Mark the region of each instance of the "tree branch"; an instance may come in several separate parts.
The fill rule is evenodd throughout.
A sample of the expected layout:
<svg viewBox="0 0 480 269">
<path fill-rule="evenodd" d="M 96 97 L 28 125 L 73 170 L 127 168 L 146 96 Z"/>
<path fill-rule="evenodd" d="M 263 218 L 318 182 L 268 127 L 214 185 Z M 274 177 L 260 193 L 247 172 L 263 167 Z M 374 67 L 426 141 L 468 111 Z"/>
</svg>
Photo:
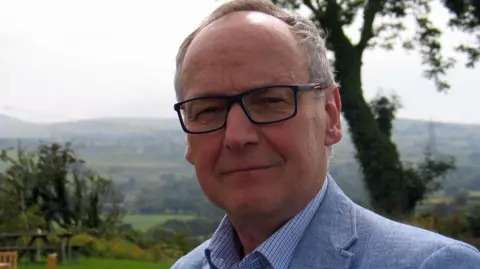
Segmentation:
<svg viewBox="0 0 480 269">
<path fill-rule="evenodd" d="M 367 45 L 370 39 L 373 38 L 374 34 L 373 29 L 373 24 L 375 17 L 376 14 L 381 10 L 382 6 L 381 0 L 369 0 L 364 10 L 364 19 L 362 28 L 361 37 L 359 42 L 356 46 L 356 49 L 361 53 L 363 52 Z"/>
<path fill-rule="evenodd" d="M 337 0 L 326 0 L 327 4 L 326 15 L 327 13 L 329 20 L 330 18 L 330 25 L 329 25 L 332 29 L 333 30 L 343 34 L 344 35 L 343 29 L 343 25 L 340 14 L 342 9 L 340 5 L 335 1 Z M 335 18 L 335 20 L 331 19 Z"/>
<path fill-rule="evenodd" d="M 343 29 L 343 23 L 341 19 L 341 8 L 338 3 L 334 0 L 327 0 L 322 4 L 320 0 L 316 0 L 317 7 L 315 7 L 311 0 L 303 0 L 303 4 L 309 8 L 312 12 L 316 20 L 316 21 L 320 23 L 319 27 L 328 33 L 331 38 L 327 40 L 331 45 L 335 44 L 336 46 L 347 47 L 353 47 L 349 39 L 346 35 Z M 332 39 L 332 41 L 328 40 Z"/>
<path fill-rule="evenodd" d="M 315 8 L 313 5 L 311 0 L 303 0 L 303 3 L 311 10 L 315 17 L 319 20 L 322 25 L 323 23 L 324 15 L 321 11 L 320 8 Z"/>
</svg>

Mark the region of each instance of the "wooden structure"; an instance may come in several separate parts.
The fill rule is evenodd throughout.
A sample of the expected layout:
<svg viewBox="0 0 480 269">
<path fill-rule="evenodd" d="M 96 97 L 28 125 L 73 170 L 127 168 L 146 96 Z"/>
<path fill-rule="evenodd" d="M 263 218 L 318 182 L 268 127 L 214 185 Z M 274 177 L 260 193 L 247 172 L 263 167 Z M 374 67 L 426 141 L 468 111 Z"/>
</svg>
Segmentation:
<svg viewBox="0 0 480 269">
<path fill-rule="evenodd" d="M 47 256 L 46 267 L 46 269 L 57 269 L 57 255 L 55 254 L 51 254 Z"/>
<path fill-rule="evenodd" d="M 57 260 L 61 262 L 66 261 L 71 261 L 72 257 L 77 257 L 75 251 L 79 248 L 71 245 L 71 239 L 74 235 L 72 233 L 52 234 L 38 232 L 40 233 L 20 234 L 0 234 L 0 252 L 5 251 L 13 251 L 18 252 L 18 261 L 26 254 L 29 254 L 31 261 L 35 261 L 41 256 L 46 256 L 54 253 L 58 253 Z M 21 238 L 29 240 L 27 244 L 18 244 Z M 53 237 L 60 239 L 60 243 L 56 244 L 51 242 Z"/>
<path fill-rule="evenodd" d="M 0 252 L 0 269 L 17 269 L 18 261 L 17 252 Z"/>
</svg>

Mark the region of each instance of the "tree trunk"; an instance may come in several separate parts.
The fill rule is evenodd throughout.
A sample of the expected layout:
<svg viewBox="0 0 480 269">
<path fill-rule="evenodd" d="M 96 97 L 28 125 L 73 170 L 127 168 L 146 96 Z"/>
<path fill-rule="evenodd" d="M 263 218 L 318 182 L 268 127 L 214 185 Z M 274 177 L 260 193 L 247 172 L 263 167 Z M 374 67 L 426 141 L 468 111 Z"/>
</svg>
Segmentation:
<svg viewBox="0 0 480 269">
<path fill-rule="evenodd" d="M 356 149 L 356 159 L 359 161 L 367 188 L 370 193 L 370 197 L 372 205 L 377 212 L 389 215 L 395 215 L 405 213 L 406 198 L 408 194 L 406 193 L 407 186 L 401 161 L 396 146 L 387 135 L 381 131 L 369 106 L 363 97 L 362 86 L 361 82 L 362 52 L 356 50 L 356 48 L 344 43 L 342 47 L 338 46 L 334 49 L 335 55 L 335 66 L 341 87 L 342 112 L 349 125 L 349 130 L 354 145 Z"/>
</svg>

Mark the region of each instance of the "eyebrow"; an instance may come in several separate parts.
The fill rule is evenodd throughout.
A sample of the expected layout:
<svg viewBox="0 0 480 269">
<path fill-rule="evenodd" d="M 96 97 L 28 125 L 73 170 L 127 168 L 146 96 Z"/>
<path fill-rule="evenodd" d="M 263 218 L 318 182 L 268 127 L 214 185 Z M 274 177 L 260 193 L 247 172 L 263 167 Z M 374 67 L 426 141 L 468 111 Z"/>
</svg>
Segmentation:
<svg viewBox="0 0 480 269">
<path fill-rule="evenodd" d="M 294 84 L 295 83 L 291 76 L 285 75 L 281 75 L 283 76 L 278 76 L 269 82 L 263 81 L 256 83 L 252 84 L 255 85 L 244 89 L 240 92 L 232 94 L 218 93 L 213 91 L 209 91 L 197 94 L 195 94 L 189 97 L 184 99 L 185 100 L 204 97 L 226 97 L 239 94 L 253 90 L 259 88 L 278 85 Z"/>
<path fill-rule="evenodd" d="M 234 94 L 226 94 L 211 92 L 203 92 L 205 93 L 195 94 L 187 98 L 184 99 L 186 100 L 198 98 L 209 97 L 225 97 L 233 95 L 236 95 Z"/>
</svg>

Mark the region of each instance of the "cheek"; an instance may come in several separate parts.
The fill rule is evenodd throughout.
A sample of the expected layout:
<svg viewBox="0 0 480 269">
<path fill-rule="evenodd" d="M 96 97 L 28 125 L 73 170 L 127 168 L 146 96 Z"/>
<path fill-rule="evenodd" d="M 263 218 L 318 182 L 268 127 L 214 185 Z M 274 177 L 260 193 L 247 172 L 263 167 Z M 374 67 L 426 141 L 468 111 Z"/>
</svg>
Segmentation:
<svg viewBox="0 0 480 269">
<path fill-rule="evenodd" d="M 275 153 L 281 156 L 281 157 L 287 165 L 287 169 L 289 170 L 292 168 L 297 167 L 301 164 L 303 156 L 304 158 L 305 151 L 308 147 L 308 141 L 304 141 L 304 135 L 299 133 L 298 132 L 300 126 L 296 125 L 289 124 L 278 128 L 273 128 L 264 133 L 265 138 L 269 145 Z"/>
<path fill-rule="evenodd" d="M 206 136 L 202 136 L 200 137 L 196 137 L 189 139 L 190 151 L 190 159 L 195 168 L 197 180 L 202 190 L 209 199 L 215 203 L 219 199 L 217 195 L 220 195 L 218 183 L 215 172 L 215 167 L 221 152 L 222 146 L 222 140 L 214 137 Z"/>
<path fill-rule="evenodd" d="M 200 136 L 189 139 L 190 151 L 190 158 L 197 171 L 203 173 L 213 170 L 220 154 L 222 145 L 222 141 L 220 137 L 214 136 Z"/>
<path fill-rule="evenodd" d="M 284 133 L 283 147 L 288 151 L 287 156 L 292 156 L 290 161 L 295 163 L 296 166 L 303 171 L 316 163 L 320 162 L 324 149 L 324 144 L 325 128 L 316 116 L 299 118 L 298 121 L 293 122 L 292 126 L 286 131 Z"/>
</svg>

